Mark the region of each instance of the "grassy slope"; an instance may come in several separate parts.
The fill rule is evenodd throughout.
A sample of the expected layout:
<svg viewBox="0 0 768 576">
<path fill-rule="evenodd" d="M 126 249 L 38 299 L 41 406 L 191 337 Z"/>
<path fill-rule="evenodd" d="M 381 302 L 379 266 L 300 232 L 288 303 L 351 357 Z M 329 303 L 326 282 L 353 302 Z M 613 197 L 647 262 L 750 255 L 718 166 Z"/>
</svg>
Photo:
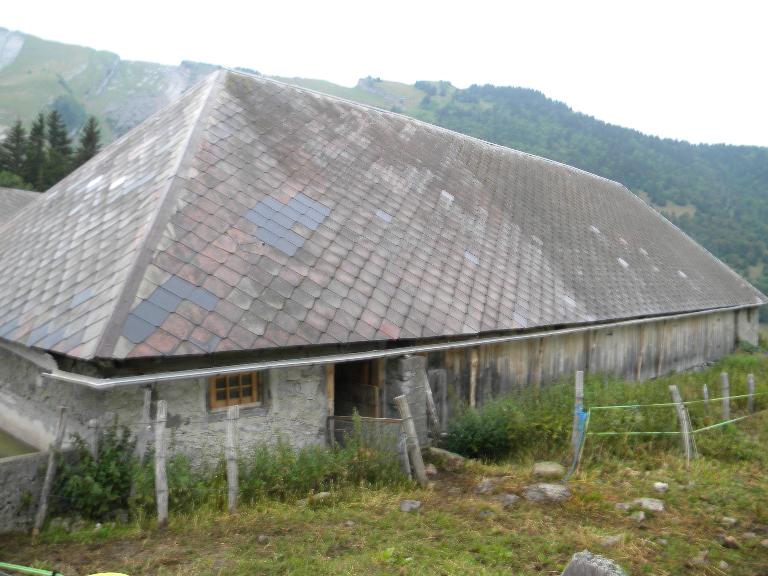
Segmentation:
<svg viewBox="0 0 768 576">
<path fill-rule="evenodd" d="M 522 457 L 501 465 L 472 464 L 466 472 L 456 475 L 440 473 L 431 489 L 361 489 L 339 493 L 331 503 L 309 509 L 294 502 L 260 502 L 244 506 L 231 517 L 212 507 L 189 515 L 172 515 L 169 531 L 154 531 L 151 522 L 136 521 L 132 524 L 71 533 L 49 529 L 36 544 L 23 535 L 0 541 L 0 559 L 58 569 L 68 576 L 112 569 L 133 575 L 369 574 L 559 574 L 573 552 L 586 548 L 613 557 L 634 575 L 725 574 L 717 566 L 721 560 L 730 563 L 728 574 L 747 576 L 768 574 L 768 549 L 759 540 L 768 538 L 768 480 L 763 472 L 768 464 L 768 414 L 763 413 L 731 429 L 699 435 L 699 446 L 704 456 L 687 471 L 675 443 L 634 444 L 619 457 L 602 440 L 589 440 L 584 468 L 570 483 L 575 496 L 564 505 L 545 505 L 522 502 L 510 510 L 503 510 L 492 496 L 476 496 L 471 488 L 483 477 L 495 478 L 497 491 L 517 492 L 530 481 L 530 458 Z M 741 355 L 705 372 L 683 374 L 648 383 L 648 398 L 656 398 L 670 382 L 677 382 L 689 399 L 704 381 L 714 385 L 723 366 L 729 370 L 735 394 L 742 391 L 746 371 L 754 371 L 762 392 L 768 391 L 768 357 Z M 639 524 L 614 505 L 643 496 L 661 497 L 668 509 Z M 397 506 L 404 497 L 423 501 L 423 513 L 416 515 L 400 513 Z M 740 540 L 740 549 L 727 549 L 718 542 L 725 532 Z M 604 536 L 622 534 L 624 541 L 607 549 L 599 543 Z M 670 483 L 670 491 L 662 497 L 650 489 L 656 480 Z M 702 551 L 708 551 L 706 566 L 690 566 L 690 560 Z M 646 395 L 636 384 L 616 384 L 628 393 Z M 735 528 L 725 529 L 719 522 L 724 515 L 739 520 Z M 258 542 L 260 533 L 269 536 L 268 542 Z M 599 395 L 598 384 L 588 388 Z M 744 537 L 751 530 L 758 537 Z M 734 404 L 734 414 L 743 408 Z"/>
</svg>

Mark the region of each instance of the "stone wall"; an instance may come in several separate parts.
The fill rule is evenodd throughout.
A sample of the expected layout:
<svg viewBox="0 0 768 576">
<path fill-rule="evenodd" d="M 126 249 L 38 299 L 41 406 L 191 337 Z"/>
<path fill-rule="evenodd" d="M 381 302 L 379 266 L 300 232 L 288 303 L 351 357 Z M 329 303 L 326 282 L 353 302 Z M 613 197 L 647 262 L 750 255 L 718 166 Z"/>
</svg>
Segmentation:
<svg viewBox="0 0 768 576">
<path fill-rule="evenodd" d="M 37 504 L 43 481 L 48 458 L 48 452 L 38 453 L 28 454 L 9 457 L 0 459 L 0 533 L 30 529 L 33 522 Z"/>
</svg>

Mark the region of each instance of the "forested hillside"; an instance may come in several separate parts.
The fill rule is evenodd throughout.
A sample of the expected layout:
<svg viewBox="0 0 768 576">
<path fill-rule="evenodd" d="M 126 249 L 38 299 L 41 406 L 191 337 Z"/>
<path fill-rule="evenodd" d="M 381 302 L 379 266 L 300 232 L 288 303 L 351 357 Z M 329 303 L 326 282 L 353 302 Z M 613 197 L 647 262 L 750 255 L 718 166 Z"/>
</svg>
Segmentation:
<svg viewBox="0 0 768 576">
<path fill-rule="evenodd" d="M 656 206 L 684 230 L 768 293 L 768 148 L 718 145 L 698 145 L 650 136 L 580 114 L 534 90 L 486 85 L 457 89 L 448 82 L 421 81 L 411 85 L 367 77 L 351 88 L 321 80 L 297 78 L 278 79 L 410 115 L 483 139 L 573 165 L 621 182 Z M 184 63 L 177 67 L 121 60 L 116 54 L 56 43 L 0 28 L 0 131 L 19 119 L 27 123 L 44 107 L 58 110 L 74 136 L 89 113 L 101 121 L 106 142 L 122 133 L 177 96 L 215 65 Z"/>
</svg>

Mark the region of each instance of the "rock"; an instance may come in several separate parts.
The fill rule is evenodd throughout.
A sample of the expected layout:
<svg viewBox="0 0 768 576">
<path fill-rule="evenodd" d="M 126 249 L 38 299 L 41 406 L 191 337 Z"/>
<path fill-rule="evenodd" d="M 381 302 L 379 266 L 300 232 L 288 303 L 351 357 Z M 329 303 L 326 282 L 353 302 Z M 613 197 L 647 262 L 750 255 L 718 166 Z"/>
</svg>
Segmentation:
<svg viewBox="0 0 768 576">
<path fill-rule="evenodd" d="M 664 538 L 659 538 L 658 540 L 657 538 L 657 543 L 661 546 L 667 546 L 668 544 L 668 540 Z"/>
<path fill-rule="evenodd" d="M 265 534 L 259 534 L 257 537 L 257 542 L 260 544 L 265 544 L 269 542 L 269 538 L 270 537 Z"/>
<path fill-rule="evenodd" d="M 582 552 L 576 553 L 563 572 L 561 576 L 627 576 L 627 573 L 617 564 L 613 561 L 605 557 L 593 554 L 586 550 Z"/>
<path fill-rule="evenodd" d="M 487 478 L 483 478 L 480 483 L 475 486 L 474 491 L 475 493 L 483 495 L 484 494 L 491 494 L 494 488 L 493 481 Z"/>
<path fill-rule="evenodd" d="M 739 521 L 735 518 L 731 517 L 723 517 L 721 520 L 721 524 L 722 524 L 727 527 L 731 527 L 735 526 L 738 522 Z"/>
<path fill-rule="evenodd" d="M 541 483 L 527 486 L 523 488 L 523 497 L 529 501 L 540 502 L 563 502 L 571 497 L 571 493 L 567 486 L 559 484 Z"/>
<path fill-rule="evenodd" d="M 348 528 L 350 528 L 354 526 L 355 525 L 354 521 L 348 520 L 347 519 L 344 523 L 344 526 Z"/>
<path fill-rule="evenodd" d="M 407 500 L 409 499 L 400 501 L 400 510 L 407 513 L 414 512 L 418 512 L 421 507 L 421 502 L 416 500 Z"/>
<path fill-rule="evenodd" d="M 669 487 L 668 483 L 660 482 L 655 482 L 653 485 L 654 492 L 655 491 L 659 493 L 664 493 L 668 491 Z"/>
<path fill-rule="evenodd" d="M 487 519 L 493 516 L 494 515 L 492 510 L 487 509 L 483 509 L 479 511 L 479 517 L 483 519 Z"/>
<path fill-rule="evenodd" d="M 639 498 L 634 501 L 634 504 L 639 507 L 646 511 L 653 512 L 663 512 L 665 509 L 663 501 L 653 498 Z"/>
<path fill-rule="evenodd" d="M 300 507 L 304 507 L 308 505 L 309 501 L 309 499 L 305 498 L 306 499 L 301 499 L 297 500 L 296 504 Z"/>
<path fill-rule="evenodd" d="M 746 532 L 742 535 L 744 539 L 751 540 L 749 539 L 754 539 L 758 538 L 758 535 L 754 532 L 749 531 L 747 532 Z"/>
<path fill-rule="evenodd" d="M 450 472 L 456 472 L 462 470 L 467 460 L 462 456 L 446 450 L 434 447 L 429 447 L 426 451 L 438 467 Z"/>
<path fill-rule="evenodd" d="M 611 547 L 621 543 L 624 538 L 623 534 L 612 535 L 601 538 L 599 542 L 601 546 L 606 547 Z"/>
<path fill-rule="evenodd" d="M 760 543 L 762 547 L 767 548 L 768 548 L 768 539 L 763 539 Z"/>
<path fill-rule="evenodd" d="M 733 549 L 737 549 L 741 547 L 740 543 L 734 536 L 730 535 L 724 535 L 719 539 L 722 546 L 726 548 Z"/>
<path fill-rule="evenodd" d="M 636 521 L 637 522 L 641 522 L 645 521 L 646 517 L 645 511 L 639 510 L 630 515 L 631 519 Z"/>
<path fill-rule="evenodd" d="M 630 503 L 618 503 L 614 506 L 617 510 L 626 511 L 630 510 L 632 506 Z"/>
<path fill-rule="evenodd" d="M 544 461 L 542 462 L 537 462 L 534 464 L 532 473 L 534 478 L 543 479 L 561 479 L 565 474 L 566 470 L 561 464 L 549 461 Z"/>
<path fill-rule="evenodd" d="M 438 471 L 435 465 L 431 463 L 425 465 L 425 472 L 427 476 L 432 477 L 436 476 L 438 473 Z"/>
<path fill-rule="evenodd" d="M 689 567 L 698 567 L 706 565 L 708 552 L 707 550 L 703 550 L 698 552 L 695 556 L 689 559 L 686 563 Z"/>
<path fill-rule="evenodd" d="M 94 530 L 98 531 L 102 529 L 103 527 L 102 523 L 97 522 L 94 526 Z"/>
<path fill-rule="evenodd" d="M 726 561 L 722 560 L 718 563 L 718 567 L 722 570 L 727 570 L 731 567 L 730 566 Z"/>
<path fill-rule="evenodd" d="M 327 500 L 333 495 L 329 492 L 319 492 L 309 497 L 310 502 L 315 503 L 319 503 Z"/>
<path fill-rule="evenodd" d="M 505 493 L 498 496 L 497 499 L 501 504 L 504 509 L 507 509 L 515 505 L 521 498 L 515 494 L 509 493 Z"/>
</svg>

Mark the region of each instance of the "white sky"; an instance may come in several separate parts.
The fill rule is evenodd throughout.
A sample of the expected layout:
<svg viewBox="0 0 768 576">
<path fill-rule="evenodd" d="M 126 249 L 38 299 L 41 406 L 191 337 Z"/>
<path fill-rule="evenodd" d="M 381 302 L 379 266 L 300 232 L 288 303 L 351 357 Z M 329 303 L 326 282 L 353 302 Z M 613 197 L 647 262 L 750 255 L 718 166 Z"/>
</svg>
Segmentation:
<svg viewBox="0 0 768 576">
<path fill-rule="evenodd" d="M 0 26 L 55 40 L 117 52 L 123 58 L 177 64 L 183 59 L 254 68 L 265 74 L 321 78 L 349 86 L 366 75 L 411 83 L 419 79 L 448 80 L 462 88 L 476 82 L 531 87 L 599 119 L 652 134 L 697 142 L 768 145 L 768 61 L 768 2 L 735 0 L 707 1 L 536 1 L 405 1 L 371 2 L 250 0 L 165 1 L 1 0 Z"/>
</svg>

